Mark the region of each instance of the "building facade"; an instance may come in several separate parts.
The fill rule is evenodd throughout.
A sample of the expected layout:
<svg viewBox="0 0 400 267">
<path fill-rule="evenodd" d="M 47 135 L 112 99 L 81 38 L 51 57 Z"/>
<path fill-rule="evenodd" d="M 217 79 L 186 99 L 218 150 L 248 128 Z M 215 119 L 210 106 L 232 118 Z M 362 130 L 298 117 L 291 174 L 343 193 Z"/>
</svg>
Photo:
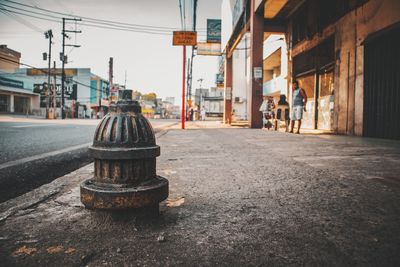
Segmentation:
<svg viewBox="0 0 400 267">
<path fill-rule="evenodd" d="M 46 106 L 56 106 L 56 113 L 57 117 L 61 116 L 61 110 L 60 112 L 62 94 L 61 89 L 61 69 L 56 69 L 51 71 L 51 85 L 47 86 L 48 80 L 47 69 L 40 69 L 20 68 L 8 73 L 4 72 L 0 73 L 0 84 L 9 83 L 8 81 L 14 81 L 14 88 L 16 85 L 20 95 L 22 88 L 24 93 L 30 97 L 34 97 L 34 99 L 24 101 L 31 103 L 24 108 L 30 112 L 27 112 L 42 116 L 46 115 Z M 91 73 L 90 68 L 67 68 L 65 72 L 64 97 L 65 101 L 65 108 L 67 112 L 67 117 L 85 117 L 90 116 L 91 108 L 94 112 L 98 112 L 99 105 L 105 108 L 108 106 L 108 97 L 109 93 L 108 86 L 108 82 L 98 76 Z M 20 109 L 14 110 L 8 108 L 9 112 L 19 112 Z M 39 104 L 36 106 L 36 96 L 39 100 Z M 78 112 L 80 106 L 82 107 L 80 112 Z M 4 89 L 2 89 L 3 95 L 5 94 Z M 55 99 L 53 98 L 55 90 Z M 8 95 L 12 92 L 11 90 Z"/>
<path fill-rule="evenodd" d="M 258 68 L 263 67 L 262 94 L 255 75 L 252 76 L 247 89 L 248 103 L 248 119 L 250 127 L 260 128 L 261 114 L 257 111 L 263 95 L 271 95 L 273 86 L 280 89 L 280 93 L 286 93 L 290 101 L 291 95 L 290 84 L 295 79 L 299 81 L 301 86 L 306 92 L 309 99 L 303 121 L 303 127 L 332 131 L 341 134 L 400 139 L 400 123 L 395 116 L 399 111 L 400 94 L 399 81 L 400 77 L 399 56 L 400 2 L 395 0 L 336 0 L 328 1 L 306 0 L 224 0 L 222 4 L 223 13 L 227 19 L 223 24 L 223 45 L 226 58 L 224 83 L 225 91 L 225 121 L 229 123 L 231 119 L 233 98 L 228 96 L 234 95 L 236 74 L 233 69 L 234 57 L 239 44 L 246 35 L 250 38 L 250 67 L 254 75 Z M 281 41 L 281 48 L 277 50 L 271 48 L 273 43 L 265 40 L 274 36 Z M 280 58 L 280 68 L 275 68 L 277 58 Z"/>
</svg>

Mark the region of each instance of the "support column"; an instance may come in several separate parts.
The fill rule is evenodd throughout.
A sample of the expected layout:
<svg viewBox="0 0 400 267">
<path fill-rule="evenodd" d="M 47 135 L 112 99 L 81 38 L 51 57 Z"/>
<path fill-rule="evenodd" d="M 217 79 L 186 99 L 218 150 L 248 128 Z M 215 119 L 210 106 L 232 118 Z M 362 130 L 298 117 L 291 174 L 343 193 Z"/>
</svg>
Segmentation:
<svg viewBox="0 0 400 267">
<path fill-rule="evenodd" d="M 10 99 L 9 110 L 10 108 L 9 112 L 13 113 L 15 112 L 14 103 L 14 95 L 12 94 L 10 95 Z"/>
<path fill-rule="evenodd" d="M 232 114 L 232 57 L 230 58 L 229 59 L 227 54 L 225 61 L 224 76 L 224 123 L 227 124 L 231 124 Z"/>
<path fill-rule="evenodd" d="M 254 79 L 254 68 L 259 67 L 263 68 L 263 43 L 264 21 L 263 12 L 259 13 L 255 13 L 255 0 L 251 0 L 250 17 L 250 22 L 251 44 L 250 56 L 251 76 L 252 74 L 250 85 L 250 96 L 249 103 L 250 105 L 249 122 L 251 128 L 262 128 L 262 115 L 259 108 L 263 100 L 262 97 L 262 83 L 263 79 Z"/>
</svg>

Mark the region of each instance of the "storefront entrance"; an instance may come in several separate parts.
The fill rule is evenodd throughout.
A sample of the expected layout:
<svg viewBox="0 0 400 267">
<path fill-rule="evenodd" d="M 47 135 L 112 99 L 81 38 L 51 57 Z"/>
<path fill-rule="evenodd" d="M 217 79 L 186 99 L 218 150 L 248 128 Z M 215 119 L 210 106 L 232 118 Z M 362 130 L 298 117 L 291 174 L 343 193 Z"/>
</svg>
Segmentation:
<svg viewBox="0 0 400 267">
<path fill-rule="evenodd" d="M 0 112 L 10 112 L 10 97 L 8 95 L 4 95 L 0 94 Z"/>
<path fill-rule="evenodd" d="M 14 97 L 14 109 L 15 113 L 21 113 L 25 114 L 29 112 L 30 110 L 30 99 L 29 97 L 15 96 Z"/>
<path fill-rule="evenodd" d="M 308 98 L 306 109 L 307 109 L 303 116 L 302 126 L 305 128 L 328 130 L 333 130 L 334 93 L 334 39 L 332 36 L 316 47 L 293 58 L 293 71 L 295 79 L 299 81 L 300 87 L 304 89 Z"/>
</svg>

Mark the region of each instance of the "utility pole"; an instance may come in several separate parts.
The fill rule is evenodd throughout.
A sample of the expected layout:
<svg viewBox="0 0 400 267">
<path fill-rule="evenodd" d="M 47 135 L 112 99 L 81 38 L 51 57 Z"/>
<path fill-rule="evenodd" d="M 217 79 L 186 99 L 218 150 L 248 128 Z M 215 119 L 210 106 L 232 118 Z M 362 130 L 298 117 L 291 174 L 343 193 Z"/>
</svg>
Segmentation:
<svg viewBox="0 0 400 267">
<path fill-rule="evenodd" d="M 52 30 L 48 30 L 48 31 L 44 33 L 46 39 L 49 39 L 49 43 L 48 62 L 48 81 L 46 91 L 46 119 L 50 118 L 49 117 L 49 107 L 50 89 L 50 80 L 51 72 L 50 74 L 51 66 L 51 52 L 53 33 L 52 35 Z"/>
<path fill-rule="evenodd" d="M 62 28 L 63 26 L 62 33 L 62 39 L 63 37 L 62 44 L 62 52 L 60 56 L 60 58 L 62 62 L 62 68 L 61 97 L 61 109 L 62 119 L 65 119 L 65 99 L 64 94 L 65 74 L 65 64 L 67 64 L 67 58 L 65 54 L 65 47 L 68 46 L 76 47 L 77 48 L 81 46 L 79 45 L 75 45 L 65 44 L 65 37 L 69 38 L 69 36 L 65 33 L 67 32 L 76 33 L 80 33 L 83 31 L 77 31 L 65 30 L 65 25 L 66 21 L 81 21 L 81 19 L 71 18 L 62 18 Z"/>
<path fill-rule="evenodd" d="M 185 82 L 186 60 L 186 45 L 184 45 L 183 48 L 183 67 L 182 84 L 182 104 L 181 121 L 181 128 L 184 129 L 185 129 Z"/>
<path fill-rule="evenodd" d="M 190 61 L 190 66 L 188 72 L 188 89 L 187 87 L 188 95 L 188 99 L 191 99 L 192 95 L 192 79 L 193 61 L 195 54 L 194 55 L 195 46 L 192 46 L 191 56 Z M 197 13 L 197 0 L 194 0 L 193 3 L 193 31 L 196 31 Z"/>
<path fill-rule="evenodd" d="M 199 101 L 200 109 L 202 108 L 202 83 L 204 79 L 202 78 L 201 78 L 197 80 L 200 84 L 200 97 Z"/>
<path fill-rule="evenodd" d="M 126 89 L 127 73 L 126 69 L 125 71 L 125 77 L 124 88 Z"/>
<path fill-rule="evenodd" d="M 110 57 L 109 62 L 109 94 L 111 95 L 111 99 L 113 102 L 113 57 Z"/>
<path fill-rule="evenodd" d="M 187 73 L 186 88 L 187 86 L 186 99 L 187 106 L 186 113 L 186 121 L 189 121 L 190 119 L 189 109 L 191 108 L 191 101 L 189 101 L 189 94 L 188 89 L 189 91 L 190 75 L 190 58 L 188 58 L 187 61 Z"/>
<path fill-rule="evenodd" d="M 57 102 L 56 97 L 57 99 L 57 93 L 56 70 L 56 61 L 54 61 L 53 64 L 53 105 L 54 111 L 53 109 L 54 114 L 54 118 L 55 120 L 57 116 L 56 113 L 57 115 L 56 109 L 57 111 Z"/>
</svg>

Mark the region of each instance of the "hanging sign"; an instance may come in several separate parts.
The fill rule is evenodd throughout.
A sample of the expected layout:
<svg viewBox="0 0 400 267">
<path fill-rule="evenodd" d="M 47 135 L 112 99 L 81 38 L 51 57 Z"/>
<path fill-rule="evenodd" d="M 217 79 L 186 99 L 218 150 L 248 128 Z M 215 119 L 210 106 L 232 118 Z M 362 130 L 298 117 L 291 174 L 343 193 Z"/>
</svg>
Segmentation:
<svg viewBox="0 0 400 267">
<path fill-rule="evenodd" d="M 220 56 L 221 54 L 221 44 L 219 43 L 209 43 L 199 42 L 197 45 L 197 55 L 201 55 L 216 56 Z"/>
<path fill-rule="evenodd" d="M 197 33 L 193 31 L 174 31 L 173 34 L 173 45 L 176 46 L 195 46 L 197 43 Z"/>
<path fill-rule="evenodd" d="M 221 43 L 221 20 L 219 19 L 207 19 L 207 43 Z"/>
</svg>

